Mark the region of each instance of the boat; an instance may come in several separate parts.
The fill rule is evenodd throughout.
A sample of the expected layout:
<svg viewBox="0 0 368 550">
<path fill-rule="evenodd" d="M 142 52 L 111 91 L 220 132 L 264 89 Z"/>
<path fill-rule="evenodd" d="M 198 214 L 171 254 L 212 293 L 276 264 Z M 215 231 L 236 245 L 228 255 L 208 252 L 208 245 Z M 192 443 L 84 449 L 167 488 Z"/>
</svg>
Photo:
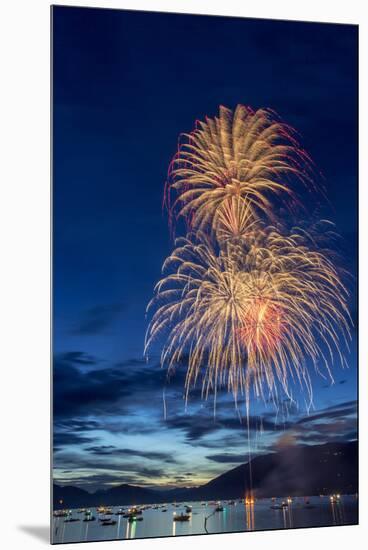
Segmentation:
<svg viewBox="0 0 368 550">
<path fill-rule="evenodd" d="M 85 516 L 83 520 L 85 522 L 94 521 L 96 520 L 95 516 L 93 516 L 91 511 L 87 510 L 89 511 L 86 511 Z"/>
<path fill-rule="evenodd" d="M 72 511 L 66 510 L 55 510 L 53 514 L 54 517 L 68 517 L 71 512 Z"/>
<path fill-rule="evenodd" d="M 186 513 L 191 513 L 192 511 L 192 507 L 188 505 L 184 507 L 186 508 L 185 509 Z"/>
<path fill-rule="evenodd" d="M 120 509 L 114 514 L 118 515 L 122 515 L 126 514 L 125 510 L 121 509 Z"/>
<path fill-rule="evenodd" d="M 330 499 L 331 503 L 335 503 L 335 504 L 340 502 L 340 494 L 334 494 L 330 496 Z"/>
<path fill-rule="evenodd" d="M 288 507 L 288 503 L 285 501 L 283 501 L 279 504 L 277 504 L 277 503 L 270 506 L 271 509 L 276 510 L 280 510 L 287 509 Z"/>
<path fill-rule="evenodd" d="M 173 520 L 174 521 L 184 522 L 185 521 L 189 521 L 191 516 L 188 514 L 186 514 L 182 513 L 178 515 L 174 515 Z"/>
<path fill-rule="evenodd" d="M 113 515 L 113 510 L 110 508 L 105 508 L 101 507 L 96 511 L 100 514 L 103 514 L 105 516 L 109 516 Z"/>
<path fill-rule="evenodd" d="M 223 512 L 224 510 L 223 506 L 219 505 L 215 508 L 216 513 L 217 512 Z"/>
<path fill-rule="evenodd" d="M 160 511 L 164 512 L 167 512 L 167 509 L 165 508 Z"/>
<path fill-rule="evenodd" d="M 100 515 L 98 519 L 101 523 L 104 522 L 106 522 L 113 521 L 110 515 L 111 514 L 102 514 L 104 515 Z"/>
<path fill-rule="evenodd" d="M 103 520 L 101 523 L 101 526 L 112 526 L 117 524 L 117 521 L 116 520 L 108 519 L 107 520 Z"/>
<path fill-rule="evenodd" d="M 142 515 L 142 510 L 134 506 L 134 507 L 128 509 L 128 514 L 131 515 Z"/>
</svg>

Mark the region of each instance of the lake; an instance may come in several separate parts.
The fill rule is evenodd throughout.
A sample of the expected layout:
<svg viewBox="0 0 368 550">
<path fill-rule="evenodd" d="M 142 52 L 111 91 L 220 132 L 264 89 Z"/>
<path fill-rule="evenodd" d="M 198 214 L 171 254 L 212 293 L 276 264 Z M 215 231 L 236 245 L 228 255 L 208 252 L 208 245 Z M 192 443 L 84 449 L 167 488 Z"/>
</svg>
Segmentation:
<svg viewBox="0 0 368 550">
<path fill-rule="evenodd" d="M 237 501 L 233 504 L 228 501 L 221 501 L 222 511 L 215 511 L 216 504 L 207 502 L 191 502 L 162 505 L 152 505 L 142 513 L 143 520 L 129 523 L 128 519 L 116 514 L 120 507 L 108 507 L 114 512 L 109 518 L 117 522 L 116 525 L 103 526 L 100 520 L 101 514 L 94 508 L 90 509 L 96 521 L 83 522 L 84 513 L 77 510 L 71 511 L 71 517 L 78 521 L 66 522 L 64 517 L 54 517 L 52 526 L 53 544 L 61 543 L 109 540 L 206 534 L 205 519 L 208 533 L 218 533 L 293 528 L 327 526 L 356 524 L 358 516 L 358 501 L 355 495 L 344 495 L 336 502 L 331 502 L 330 497 L 308 497 L 309 504 L 306 503 L 306 497 L 294 498 L 284 509 L 270 509 L 273 505 L 282 503 L 280 498 L 277 502 L 266 499 L 256 500 L 254 504 L 246 504 Z M 185 505 L 193 506 L 189 521 L 179 522 L 173 520 L 174 516 L 185 512 Z M 124 506 L 124 511 L 130 507 Z M 147 508 L 146 504 L 141 508 Z"/>
</svg>

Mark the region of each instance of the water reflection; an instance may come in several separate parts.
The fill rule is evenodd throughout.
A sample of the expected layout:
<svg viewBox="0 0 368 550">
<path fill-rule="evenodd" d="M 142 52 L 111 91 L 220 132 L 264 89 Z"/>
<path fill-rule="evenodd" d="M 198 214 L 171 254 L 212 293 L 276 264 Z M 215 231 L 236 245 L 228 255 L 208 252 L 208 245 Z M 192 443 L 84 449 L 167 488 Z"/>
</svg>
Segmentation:
<svg viewBox="0 0 368 550">
<path fill-rule="evenodd" d="M 350 524 L 357 523 L 357 500 L 355 495 L 331 499 L 327 497 L 314 497 L 282 499 L 245 499 L 241 501 L 222 501 L 221 506 L 212 501 L 206 505 L 198 502 L 171 504 L 166 505 L 167 512 L 163 513 L 158 506 L 147 506 L 142 511 L 141 520 L 131 522 L 120 513 L 118 507 L 111 507 L 117 524 L 103 525 L 96 509 L 90 510 L 95 521 L 84 521 L 82 512 L 73 511 L 73 522 L 65 522 L 65 517 L 54 517 L 53 522 L 53 537 L 55 543 L 63 543 L 100 540 L 129 539 L 147 537 L 178 536 L 196 534 L 275 529 L 285 529 L 305 527 Z M 177 522 L 173 520 L 176 514 L 185 514 L 189 504 L 192 509 L 189 520 Z"/>
<path fill-rule="evenodd" d="M 253 501 L 251 502 L 247 502 L 245 503 L 246 517 L 246 527 L 247 531 L 251 531 L 255 530 L 255 524 L 254 507 L 254 503 Z"/>
<path fill-rule="evenodd" d="M 335 525 L 342 525 L 345 523 L 343 502 L 340 501 L 342 500 L 335 501 L 337 502 L 332 501 L 330 502 L 332 517 L 332 524 Z"/>
<path fill-rule="evenodd" d="M 286 528 L 292 528 L 293 526 L 293 511 L 292 504 L 287 505 L 289 506 L 283 508 L 282 510 L 283 520 L 283 527 Z"/>
<path fill-rule="evenodd" d="M 126 526 L 126 533 L 125 538 L 128 539 L 134 539 L 136 534 L 136 529 L 137 525 L 135 521 L 131 522 L 127 521 Z"/>
</svg>

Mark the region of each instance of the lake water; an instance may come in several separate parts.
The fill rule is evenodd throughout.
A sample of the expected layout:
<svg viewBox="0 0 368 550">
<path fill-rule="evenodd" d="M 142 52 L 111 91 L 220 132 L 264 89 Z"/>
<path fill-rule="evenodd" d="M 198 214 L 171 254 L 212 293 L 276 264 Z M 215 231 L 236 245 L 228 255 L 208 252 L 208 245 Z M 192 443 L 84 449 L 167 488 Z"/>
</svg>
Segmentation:
<svg viewBox="0 0 368 550">
<path fill-rule="evenodd" d="M 206 534 L 205 527 L 205 518 L 208 533 L 216 533 L 293 528 L 357 524 L 358 505 L 356 496 L 344 495 L 335 503 L 330 501 L 330 497 L 309 497 L 309 507 L 306 507 L 304 498 L 294 498 L 287 508 L 279 510 L 271 509 L 271 505 L 276 504 L 269 499 L 258 500 L 253 504 L 246 505 L 237 501 L 234 505 L 222 500 L 223 512 L 214 512 L 216 506 L 212 503 L 191 502 L 166 505 L 167 511 L 163 513 L 162 508 L 155 509 L 151 508 L 144 510 L 142 514 L 143 520 L 138 522 L 129 523 L 122 515 L 115 515 L 120 507 L 110 507 L 114 514 L 110 518 L 118 522 L 114 526 L 102 526 L 95 508 L 90 509 L 97 521 L 83 522 L 84 514 L 76 510 L 72 510 L 72 517 L 79 520 L 71 523 L 65 522 L 65 518 L 61 517 L 53 518 L 52 530 L 54 543 L 62 543 L 107 540 L 189 535 L 194 534 Z M 192 506 L 192 512 L 190 520 L 186 522 L 173 522 L 174 515 L 185 511 L 185 504 Z"/>
</svg>

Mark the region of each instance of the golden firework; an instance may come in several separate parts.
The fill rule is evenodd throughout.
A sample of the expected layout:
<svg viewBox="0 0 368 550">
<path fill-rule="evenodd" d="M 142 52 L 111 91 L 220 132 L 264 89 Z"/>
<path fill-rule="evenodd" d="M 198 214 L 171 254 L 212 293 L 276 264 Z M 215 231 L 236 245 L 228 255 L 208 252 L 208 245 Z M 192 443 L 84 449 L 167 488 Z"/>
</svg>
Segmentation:
<svg viewBox="0 0 368 550">
<path fill-rule="evenodd" d="M 273 221 L 277 221 L 275 201 L 293 211 L 298 200 L 294 190 L 298 182 L 308 185 L 313 185 L 311 160 L 299 144 L 291 127 L 281 121 L 273 111 L 266 109 L 253 110 L 249 107 L 239 104 L 234 111 L 221 106 L 219 112 L 219 116 L 197 124 L 197 128 L 191 134 L 182 134 L 182 141 L 177 154 L 170 165 L 167 192 L 170 217 L 184 217 L 192 230 L 211 231 L 216 230 L 220 216 L 228 216 L 234 223 L 233 230 L 237 233 L 239 221 L 235 214 L 242 200 L 246 202 L 248 222 L 261 218 Z"/>
<path fill-rule="evenodd" d="M 258 396 L 265 397 L 265 390 L 275 398 L 280 387 L 289 396 L 290 380 L 297 380 L 305 387 L 310 398 L 312 394 L 308 365 L 312 363 L 317 371 L 332 378 L 330 366 L 336 355 L 344 365 L 339 343 L 341 334 L 347 343 L 350 333 L 347 300 L 348 293 L 327 251 L 311 248 L 316 239 L 298 228 L 286 235 L 276 227 L 263 228 L 259 226 L 237 242 L 224 242 L 221 247 L 209 237 L 201 233 L 178 239 L 176 248 L 164 263 L 164 275 L 155 288 L 155 296 L 148 306 L 149 311 L 154 310 L 146 338 L 146 353 L 155 339 L 165 340 L 161 355 L 161 363 L 171 370 L 185 361 L 188 365 L 185 386 L 187 395 L 200 377 L 202 384 L 202 393 L 206 398 L 211 391 L 216 396 L 218 387 L 226 386 L 233 394 L 236 402 L 239 394 L 244 395 L 248 405 L 251 390 Z"/>
<path fill-rule="evenodd" d="M 254 110 L 239 104 L 234 111 L 220 106 L 219 116 L 199 123 L 192 133 L 184 135 L 178 151 L 169 167 L 169 179 L 165 192 L 170 219 L 182 217 L 186 222 L 189 235 L 176 241 L 176 248 L 164 263 L 163 277 L 155 287 L 155 296 L 147 308 L 152 317 L 146 334 L 145 353 L 158 341 L 161 348 L 161 364 L 171 371 L 183 362 L 187 364 L 185 387 L 186 393 L 201 379 L 203 395 L 207 398 L 211 391 L 216 396 L 218 387 L 226 386 L 237 402 L 239 394 L 245 396 L 248 413 L 250 394 L 275 397 L 281 388 L 290 398 L 290 382 L 297 381 L 305 388 L 311 402 L 312 396 L 310 366 L 332 379 L 331 367 L 336 356 L 344 366 L 345 362 L 340 346 L 341 336 L 348 346 L 351 322 L 348 309 L 348 293 L 343 283 L 336 259 L 319 232 L 295 229 L 290 232 L 281 227 L 278 217 L 281 208 L 296 212 L 296 205 L 302 206 L 301 194 L 296 193 L 299 184 L 314 190 L 312 161 L 296 140 L 294 129 L 284 123 L 269 109 Z M 335 238 L 330 231 L 324 234 L 331 242 Z"/>
</svg>

